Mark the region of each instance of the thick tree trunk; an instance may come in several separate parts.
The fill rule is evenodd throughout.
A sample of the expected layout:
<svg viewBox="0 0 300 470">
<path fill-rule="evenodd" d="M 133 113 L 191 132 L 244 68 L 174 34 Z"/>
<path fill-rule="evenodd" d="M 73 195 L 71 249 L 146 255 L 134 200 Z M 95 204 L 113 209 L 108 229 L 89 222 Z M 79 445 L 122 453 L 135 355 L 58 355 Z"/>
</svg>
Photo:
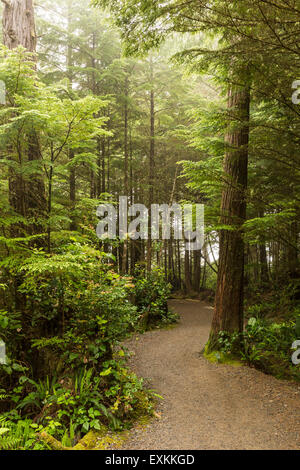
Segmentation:
<svg viewBox="0 0 300 470">
<path fill-rule="evenodd" d="M 13 49 L 21 45 L 29 51 L 34 53 L 36 50 L 36 34 L 33 4 L 33 0 L 0 0 L 4 3 L 3 20 L 3 42 L 9 49 Z"/>
<path fill-rule="evenodd" d="M 225 183 L 222 195 L 221 208 L 221 224 L 230 226 L 231 230 L 220 230 L 220 254 L 215 309 L 209 345 L 210 350 L 218 348 L 217 339 L 220 331 L 232 332 L 237 331 L 241 332 L 243 328 L 244 256 L 244 247 L 242 227 L 246 217 L 246 196 L 248 164 L 249 123 L 250 105 L 250 93 L 248 88 L 240 89 L 233 87 L 229 90 L 228 103 L 228 110 L 230 117 L 230 124 L 232 128 L 226 136 L 227 149 L 224 163 Z"/>
</svg>

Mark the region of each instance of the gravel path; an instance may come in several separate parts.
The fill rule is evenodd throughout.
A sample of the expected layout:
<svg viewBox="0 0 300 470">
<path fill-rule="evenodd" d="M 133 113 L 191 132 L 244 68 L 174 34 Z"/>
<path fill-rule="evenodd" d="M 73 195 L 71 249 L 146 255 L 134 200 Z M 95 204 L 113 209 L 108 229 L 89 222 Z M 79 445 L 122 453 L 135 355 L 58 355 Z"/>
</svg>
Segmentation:
<svg viewBox="0 0 300 470">
<path fill-rule="evenodd" d="M 146 378 L 149 386 L 164 397 L 158 408 L 161 418 L 153 420 L 146 428 L 138 427 L 130 432 L 129 439 L 125 442 L 123 450 L 144 450 L 235 449 L 300 449 L 300 385 L 275 379 L 251 368 L 212 364 L 198 354 L 208 339 L 213 309 L 202 302 L 183 300 L 169 303 L 182 317 L 179 326 L 173 329 L 149 332 L 130 342 L 128 347 L 133 353 L 130 365 L 137 374 Z"/>
</svg>

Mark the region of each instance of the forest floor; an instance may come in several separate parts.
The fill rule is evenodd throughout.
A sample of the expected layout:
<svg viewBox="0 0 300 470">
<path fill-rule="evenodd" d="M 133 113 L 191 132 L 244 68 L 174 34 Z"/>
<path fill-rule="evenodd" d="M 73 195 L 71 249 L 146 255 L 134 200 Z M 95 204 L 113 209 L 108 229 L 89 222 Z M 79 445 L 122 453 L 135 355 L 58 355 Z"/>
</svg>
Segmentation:
<svg viewBox="0 0 300 470">
<path fill-rule="evenodd" d="M 300 388 L 299 384 L 278 380 L 249 367 L 215 364 L 208 361 L 200 354 L 208 338 L 213 309 L 201 301 L 177 300 L 170 302 L 170 306 L 182 316 L 179 325 L 171 329 L 152 331 L 131 340 L 127 345 L 133 354 L 130 360 L 131 368 L 140 376 L 145 377 L 147 386 L 163 396 L 156 411 L 162 418 L 149 421 L 148 425 L 135 427 L 129 434 L 129 438 L 124 442 L 123 450 L 144 450 L 233 449 L 300 449 Z"/>
</svg>

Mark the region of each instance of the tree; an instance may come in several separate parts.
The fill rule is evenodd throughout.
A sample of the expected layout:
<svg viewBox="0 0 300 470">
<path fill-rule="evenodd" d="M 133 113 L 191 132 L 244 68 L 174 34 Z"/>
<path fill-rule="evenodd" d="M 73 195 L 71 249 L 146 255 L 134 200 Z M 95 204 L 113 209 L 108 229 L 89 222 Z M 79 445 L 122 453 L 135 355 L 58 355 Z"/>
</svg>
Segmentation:
<svg viewBox="0 0 300 470">
<path fill-rule="evenodd" d="M 298 128 L 299 112 L 291 103 L 291 93 L 290 89 L 299 59 L 297 22 L 299 18 L 299 11 L 294 2 L 274 2 L 242 0 L 238 3 L 221 0 L 209 1 L 164 2 L 160 4 L 154 1 L 143 0 L 137 3 L 133 1 L 97 0 L 93 3 L 109 5 L 115 15 L 117 25 L 121 28 L 126 45 L 126 49 L 129 54 L 140 54 L 162 43 L 170 33 L 200 33 L 201 42 L 186 48 L 177 53 L 177 60 L 185 63 L 194 71 L 210 73 L 216 80 L 221 89 L 229 92 L 229 114 L 233 111 L 237 116 L 235 120 L 229 115 L 230 126 L 227 131 L 226 144 L 225 171 L 222 175 L 223 189 L 221 210 L 220 247 L 220 254 L 216 309 L 211 337 L 212 347 L 216 347 L 216 338 L 220 329 L 224 328 L 230 332 L 242 330 L 244 258 L 244 248 L 243 237 L 251 225 L 246 219 L 246 204 L 250 193 L 246 193 L 249 131 L 249 92 L 262 106 L 274 107 L 274 101 L 284 114 L 280 117 L 293 115 L 292 128 L 282 122 L 276 129 L 267 119 L 258 123 L 257 128 L 265 126 L 278 137 L 289 134 L 294 145 L 298 139 L 293 126 Z M 281 242 L 290 245 L 288 259 L 298 259 L 295 255 L 298 251 L 294 228 L 290 227 L 291 221 L 288 215 L 285 219 L 285 230 L 289 227 L 294 234 L 294 241 L 281 232 Z M 286 149 L 280 157 L 277 150 L 267 136 L 267 145 L 259 149 L 259 158 L 273 152 L 273 158 L 286 160 Z M 276 216 L 272 214 L 272 221 L 288 213 L 282 203 Z M 265 278 L 265 256 L 261 248 L 262 274 Z M 265 215 L 265 224 L 270 223 L 270 215 Z M 251 74 L 252 82 L 245 80 L 246 74 Z M 206 33 L 208 30 L 214 36 L 212 41 Z M 295 272 L 295 264 L 292 268 L 290 263 L 289 272 Z M 251 128 L 251 132 L 256 133 L 255 123 Z M 256 142 L 251 149 L 255 155 L 254 148 L 258 149 Z M 260 235 L 259 245 L 266 238 Z M 237 148 L 230 150 L 230 145 Z"/>
<path fill-rule="evenodd" d="M 22 216 L 26 215 L 35 218 L 35 224 L 30 227 L 31 233 L 38 233 L 42 231 L 41 223 L 41 217 L 45 216 L 46 208 L 45 189 L 43 181 L 40 175 L 41 166 L 38 164 L 33 166 L 37 171 L 32 172 L 30 176 L 30 182 L 22 177 L 22 165 L 26 159 L 26 155 L 19 153 L 18 157 L 19 163 L 19 167 L 11 171 L 9 186 L 10 196 L 10 202 L 15 211 Z M 4 4 L 3 21 L 3 37 L 4 45 L 10 49 L 20 46 L 24 47 L 29 53 L 32 53 L 32 60 L 35 60 L 36 46 L 36 34 L 34 12 L 33 4 L 32 0 L 2 0 Z M 26 153 L 28 162 L 40 162 L 40 154 L 38 141 L 33 128 L 29 129 L 27 137 L 27 146 Z M 17 236 L 16 226 L 13 230 Z"/>
<path fill-rule="evenodd" d="M 242 121 L 242 130 L 229 130 L 226 140 L 228 145 L 225 161 L 225 175 L 221 211 L 222 223 L 228 227 L 222 230 L 220 236 L 220 257 L 216 306 L 211 335 L 211 343 L 215 348 L 218 332 L 223 329 L 232 333 L 235 329 L 241 331 L 243 324 L 243 287 L 244 265 L 244 248 L 241 231 L 246 215 L 246 203 L 245 192 L 247 185 L 248 146 L 249 136 L 249 84 L 246 91 L 236 90 L 236 86 L 229 84 L 228 114 L 235 113 L 235 126 L 237 121 Z M 108 2 L 117 13 L 117 23 L 122 29 L 128 45 L 128 51 L 139 51 L 157 44 L 165 37 L 165 33 L 156 28 L 160 19 L 176 12 L 174 20 L 170 17 L 166 28 L 170 30 L 194 30 L 201 31 L 209 21 L 209 28 L 216 34 L 220 31 L 218 23 L 221 19 L 222 9 L 226 7 L 223 2 L 214 1 L 211 7 L 205 2 L 201 2 L 196 12 L 194 2 L 187 4 L 174 4 L 170 2 L 159 7 L 153 2 L 142 2 L 144 6 L 131 4 L 131 9 L 127 3 L 121 6 L 113 2 Z M 229 50 L 233 53 L 237 43 L 231 32 L 225 31 L 227 42 L 232 41 L 233 47 Z M 187 253 L 185 257 L 187 286 L 190 290 L 189 272 L 190 268 Z M 224 66 L 224 62 L 218 55 L 217 51 L 213 55 L 214 61 Z M 146 40 L 140 46 L 139 38 L 148 36 Z M 190 20 L 186 20 L 188 11 L 191 15 Z M 234 57 L 228 65 L 231 69 Z M 189 50 L 184 53 L 189 55 Z M 239 78 L 234 74 L 234 79 Z"/>
<path fill-rule="evenodd" d="M 246 197 L 248 166 L 249 123 L 250 103 L 250 95 L 249 86 L 245 85 L 243 89 L 234 87 L 229 90 L 228 101 L 228 113 L 230 117 L 230 123 L 229 130 L 226 136 L 226 153 L 224 165 L 224 176 L 225 182 L 221 202 L 221 217 L 220 224 L 225 226 L 220 232 L 220 245 L 218 277 L 215 311 L 213 319 L 209 348 L 211 350 L 217 348 L 218 333 L 223 331 L 230 332 L 243 332 L 244 270 L 244 246 L 242 228 L 246 218 Z"/>
<path fill-rule="evenodd" d="M 29 51 L 34 53 L 36 50 L 36 43 L 37 45 L 34 13 L 33 2 L 32 0 L 1 0 L 4 5 L 3 18 L 2 16 L 3 28 L 3 42 L 9 49 L 13 49 L 21 45 Z"/>
</svg>

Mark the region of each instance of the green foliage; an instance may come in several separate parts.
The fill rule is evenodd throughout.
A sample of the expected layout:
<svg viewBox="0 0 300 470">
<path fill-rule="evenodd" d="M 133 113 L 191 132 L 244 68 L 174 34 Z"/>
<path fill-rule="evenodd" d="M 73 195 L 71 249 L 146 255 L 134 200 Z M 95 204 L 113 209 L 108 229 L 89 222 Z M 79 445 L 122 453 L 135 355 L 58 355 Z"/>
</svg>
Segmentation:
<svg viewBox="0 0 300 470">
<path fill-rule="evenodd" d="M 152 394 L 145 393 L 142 381 L 126 369 L 119 343 L 134 331 L 176 321 L 176 316 L 168 311 L 167 304 L 170 288 L 161 271 L 154 271 L 148 276 L 140 272 L 136 280 L 117 273 L 121 254 L 119 239 L 104 247 L 96 235 L 96 206 L 103 202 L 115 200 L 124 186 L 124 157 L 127 152 L 127 178 L 136 197 L 148 186 L 148 175 L 145 171 L 145 150 L 149 142 L 150 90 L 155 94 L 155 142 L 157 154 L 163 155 L 164 164 L 160 166 L 160 177 L 166 179 L 172 173 L 179 155 L 188 158 L 189 151 L 177 135 L 176 127 L 189 119 L 184 112 L 194 104 L 193 83 L 183 78 L 181 70 L 167 63 L 168 50 L 143 62 L 123 59 L 118 29 L 112 26 L 106 12 L 89 9 L 89 1 L 61 2 L 57 4 L 44 0 L 38 8 L 47 8 L 47 15 L 39 18 L 38 25 L 39 46 L 38 61 L 22 47 L 11 50 L 0 47 L 0 78 L 7 88 L 6 105 L 0 107 L 1 180 L 0 189 L 0 336 L 7 344 L 7 363 L 0 368 L 0 413 L 7 420 L 3 432 L 7 439 L 5 448 L 41 448 L 36 435 L 43 430 L 62 441 L 63 445 L 71 446 L 90 429 L 98 431 L 104 424 L 114 429 L 127 428 L 138 414 L 152 412 Z M 124 142 L 125 110 L 127 115 L 127 143 Z M 168 198 L 174 181 L 164 190 Z M 141 326 L 141 319 L 146 318 L 147 325 Z M 66 65 L 65 51 L 69 52 Z"/>
<path fill-rule="evenodd" d="M 54 378 L 50 381 L 48 377 L 38 383 L 24 376 L 19 379 L 22 386 L 18 388 L 19 396 L 14 392 L 9 396 L 16 404 L 15 411 L 4 413 L 0 421 L 0 432 L 7 438 L 1 442 L 2 449 L 42 449 L 43 445 L 39 443 L 38 434 L 43 431 L 62 441 L 65 446 L 72 447 L 90 430 L 100 431 L 105 425 L 114 430 L 121 430 L 131 426 L 133 419 L 153 412 L 153 395 L 149 392 L 144 392 L 143 381 L 127 370 L 120 350 L 115 359 L 103 363 L 103 369 L 100 373 L 84 367 L 72 376 L 66 376 L 58 381 Z M 22 398 L 22 393 L 29 389 L 33 390 Z M 7 399 L 6 395 L 3 399 Z"/>
<path fill-rule="evenodd" d="M 268 321 L 259 316 L 257 317 L 251 317 L 248 321 L 245 331 L 242 335 L 236 333 L 230 334 L 223 332 L 219 332 L 219 343 L 221 352 L 238 357 L 248 364 L 252 365 L 266 373 L 271 374 L 282 379 L 292 379 L 300 382 L 300 375 L 299 366 L 293 365 L 291 360 L 292 354 L 292 345 L 298 337 L 300 339 L 299 324 L 299 315 L 292 320 L 279 323 Z"/>
<path fill-rule="evenodd" d="M 94 365 L 102 358 L 107 357 L 116 343 L 134 330 L 138 317 L 137 308 L 131 304 L 129 298 L 133 288 L 127 277 L 123 277 L 113 271 L 110 265 L 111 256 L 98 251 L 88 245 L 71 242 L 60 248 L 57 254 L 49 255 L 38 249 L 18 268 L 18 273 L 27 273 L 19 287 L 19 292 L 27 298 L 25 318 L 29 319 L 21 324 L 20 315 L 2 313 L 0 317 L 0 334 L 4 339 L 8 339 L 8 357 L 21 357 L 22 340 L 26 331 L 26 341 L 31 344 L 29 354 L 37 355 L 49 372 L 54 368 L 80 367 L 84 358 L 86 364 Z M 26 367 L 35 367 L 29 362 Z"/>
<path fill-rule="evenodd" d="M 159 268 L 153 269 L 146 276 L 145 271 L 142 267 L 136 273 L 134 282 L 135 284 L 135 299 L 137 307 L 142 318 L 142 323 L 145 328 L 161 325 L 167 325 L 176 322 L 178 318 L 178 316 L 169 311 L 167 300 L 169 298 L 171 291 L 171 285 L 166 282 L 165 275 L 163 271 Z"/>
<path fill-rule="evenodd" d="M 73 445 L 90 430 L 99 431 L 105 424 L 115 430 L 130 426 L 132 421 L 140 412 L 151 413 L 153 408 L 151 396 L 144 391 L 143 382 L 125 368 L 125 353 L 121 349 L 114 353 L 120 341 L 137 328 L 140 312 L 130 301 L 135 288 L 131 277 L 118 275 L 112 268 L 111 255 L 98 251 L 89 244 L 81 244 L 73 239 L 59 247 L 55 253 L 49 254 L 40 249 L 35 249 L 16 270 L 17 275 L 26 274 L 19 285 L 19 291 L 26 300 L 26 313 L 22 315 L 2 310 L 0 320 L 0 335 L 7 340 L 8 363 L 1 370 L 2 380 L 8 384 L 1 397 L 3 409 L 15 410 L 3 414 L 13 423 L 3 445 L 7 448 L 39 448 L 37 433 L 43 430 L 62 441 L 67 446 Z M 158 303 L 168 292 L 161 275 L 157 280 L 157 298 L 153 299 L 153 314 L 158 315 Z M 29 431 L 24 432 L 24 441 L 19 440 L 20 430 L 24 425 L 24 418 L 32 424 L 26 425 Z M 29 346 L 24 357 L 24 340 Z"/>
<path fill-rule="evenodd" d="M 48 450 L 48 447 L 46 445 L 39 441 L 36 431 L 37 425 L 30 420 L 29 419 L 19 420 L 15 422 L 8 419 L 0 416 L 0 450 Z"/>
</svg>

